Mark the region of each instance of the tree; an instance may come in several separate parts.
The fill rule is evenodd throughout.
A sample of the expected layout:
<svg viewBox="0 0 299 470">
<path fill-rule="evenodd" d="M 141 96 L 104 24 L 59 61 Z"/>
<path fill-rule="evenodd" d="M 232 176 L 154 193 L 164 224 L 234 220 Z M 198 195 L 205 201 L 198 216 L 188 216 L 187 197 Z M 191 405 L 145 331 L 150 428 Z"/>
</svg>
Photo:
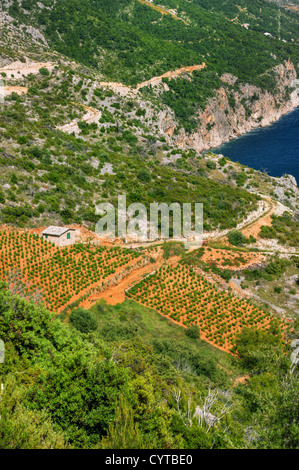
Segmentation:
<svg viewBox="0 0 299 470">
<path fill-rule="evenodd" d="M 193 339 L 199 339 L 200 337 L 200 330 L 198 326 L 199 325 L 191 325 L 185 330 L 185 334 L 189 337 Z"/>
<path fill-rule="evenodd" d="M 228 237 L 229 243 L 236 246 L 241 246 L 247 243 L 248 241 L 248 240 L 241 232 L 237 230 L 232 230 L 234 231 L 229 232 Z"/>
<path fill-rule="evenodd" d="M 150 444 L 147 439 L 143 436 L 139 428 L 138 424 L 134 423 L 134 415 L 132 407 L 126 399 L 121 395 L 116 406 L 116 414 L 115 421 L 110 424 L 107 437 L 103 438 L 100 445 L 101 449 L 143 449 L 150 448 Z"/>
<path fill-rule="evenodd" d="M 0 433 L 0 449 L 56 449 L 67 448 L 64 435 L 61 431 L 58 431 L 45 411 L 29 410 L 22 403 L 22 397 L 24 390 L 18 385 L 17 381 L 14 377 L 10 376 L 5 383 L 2 392 L 0 389 L 0 416 L 1 420 Z"/>
<path fill-rule="evenodd" d="M 298 449 L 299 445 L 299 407 L 298 392 L 299 382 L 298 377 L 286 377 L 279 383 L 277 392 L 272 399 L 271 406 L 268 407 L 264 422 L 260 429 L 259 441 L 258 445 L 263 448 L 288 449 Z"/>
<path fill-rule="evenodd" d="M 90 311 L 86 310 L 82 308 L 78 308 L 78 309 L 72 311 L 70 317 L 70 321 L 72 322 L 76 329 L 77 329 L 83 333 L 88 333 L 96 330 L 98 326 L 98 324 L 97 320 Z"/>
<path fill-rule="evenodd" d="M 281 337 L 275 329 L 271 329 L 267 332 L 256 329 L 244 328 L 240 334 L 236 337 L 236 349 L 244 367 L 255 372 L 261 372 L 269 370 L 274 366 L 276 362 L 283 354 L 283 345 Z"/>
<path fill-rule="evenodd" d="M 39 73 L 44 76 L 49 76 L 50 74 L 50 73 L 48 69 L 44 67 L 43 66 L 40 70 L 39 68 Z"/>
</svg>

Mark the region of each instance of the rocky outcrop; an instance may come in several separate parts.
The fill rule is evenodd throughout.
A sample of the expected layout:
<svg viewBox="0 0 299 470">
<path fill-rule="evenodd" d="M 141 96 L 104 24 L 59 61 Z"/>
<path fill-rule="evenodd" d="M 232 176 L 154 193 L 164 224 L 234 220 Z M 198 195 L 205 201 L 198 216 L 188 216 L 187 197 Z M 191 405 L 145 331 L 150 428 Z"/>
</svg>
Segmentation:
<svg viewBox="0 0 299 470">
<path fill-rule="evenodd" d="M 248 132 L 253 129 L 266 126 L 276 121 L 283 115 L 291 111 L 299 105 L 299 96 L 294 82 L 297 78 L 295 67 L 289 60 L 271 70 L 271 76 L 275 75 L 277 79 L 277 92 L 274 97 L 269 91 L 264 92 L 255 86 L 246 84 L 230 89 L 227 85 L 235 85 L 237 78 L 229 74 L 224 74 L 221 78 L 224 86 L 218 89 L 214 98 L 210 99 L 204 111 L 198 111 L 198 117 L 201 124 L 195 132 L 189 134 L 182 128 L 178 129 L 178 125 L 175 119 L 174 113 L 169 110 L 161 111 L 159 117 L 159 130 L 167 139 L 169 143 L 174 144 L 183 149 L 189 147 L 193 148 L 199 153 L 206 150 L 217 147 L 230 140 Z"/>
<path fill-rule="evenodd" d="M 48 48 L 48 44 L 46 40 L 44 35 L 37 29 L 30 25 L 23 24 L 15 25 L 15 19 L 6 13 L 7 12 L 0 11 L 0 23 L 1 27 L 7 26 L 8 30 L 6 34 L 7 34 L 8 38 L 12 40 L 16 38 L 26 39 L 26 34 L 30 36 L 32 42 L 36 44 L 41 45 Z M 11 6 L 9 3 L 7 5 Z"/>
<path fill-rule="evenodd" d="M 290 175 L 285 175 L 278 180 L 280 180 L 280 184 L 284 186 L 286 190 L 287 189 L 290 189 L 294 191 L 298 191 L 298 195 L 299 195 L 299 191 L 297 186 L 297 182 L 294 176 Z"/>
<path fill-rule="evenodd" d="M 297 182 L 294 176 L 290 175 L 285 175 L 279 178 L 272 178 L 275 188 L 274 193 L 278 201 L 282 203 L 286 203 L 286 200 L 290 206 L 297 209 L 299 200 L 299 189 L 297 185 Z"/>
</svg>

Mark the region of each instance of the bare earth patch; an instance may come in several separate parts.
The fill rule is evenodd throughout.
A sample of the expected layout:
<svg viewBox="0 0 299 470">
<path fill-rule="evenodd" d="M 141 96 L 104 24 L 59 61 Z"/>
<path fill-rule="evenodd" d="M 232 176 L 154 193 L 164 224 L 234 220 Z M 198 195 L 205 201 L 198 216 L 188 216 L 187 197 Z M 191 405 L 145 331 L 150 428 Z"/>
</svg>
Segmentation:
<svg viewBox="0 0 299 470">
<path fill-rule="evenodd" d="M 52 71 L 55 65 L 51 63 L 25 63 L 17 61 L 0 68 L 0 73 L 6 73 L 6 78 L 11 79 L 18 79 L 23 77 L 21 76 L 27 76 L 31 74 L 38 75 L 40 68 L 46 68 L 50 71 Z"/>
<path fill-rule="evenodd" d="M 98 110 L 89 106 L 81 104 L 72 103 L 72 104 L 83 107 L 87 112 L 82 118 L 77 118 L 70 122 L 70 123 L 59 126 L 56 128 L 62 131 L 70 134 L 74 132 L 76 135 L 79 134 L 80 130 L 78 126 L 78 121 L 83 121 L 89 124 L 93 123 L 97 123 L 101 117 L 101 112 Z"/>
<path fill-rule="evenodd" d="M 245 269 L 253 265 L 259 264 L 264 261 L 264 257 L 262 254 L 253 252 L 237 252 L 229 250 L 213 248 L 206 248 L 202 257 L 202 261 L 209 264 L 213 264 L 218 267 L 232 270 Z"/>
<path fill-rule="evenodd" d="M 15 86 L 5 86 L 4 89 L 4 97 L 11 95 L 13 93 L 15 93 L 19 95 L 27 94 L 28 90 L 28 88 L 27 87 Z"/>
</svg>

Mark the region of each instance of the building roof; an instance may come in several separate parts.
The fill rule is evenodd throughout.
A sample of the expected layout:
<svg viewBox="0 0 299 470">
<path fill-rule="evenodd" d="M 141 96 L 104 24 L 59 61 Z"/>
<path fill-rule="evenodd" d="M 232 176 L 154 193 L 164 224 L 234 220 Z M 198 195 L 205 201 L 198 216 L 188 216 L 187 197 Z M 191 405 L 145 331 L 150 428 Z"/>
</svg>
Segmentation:
<svg viewBox="0 0 299 470">
<path fill-rule="evenodd" d="M 63 235 L 65 233 L 72 230 L 76 230 L 68 227 L 50 226 L 41 232 L 43 236 L 44 235 L 55 236 L 59 237 Z"/>
</svg>

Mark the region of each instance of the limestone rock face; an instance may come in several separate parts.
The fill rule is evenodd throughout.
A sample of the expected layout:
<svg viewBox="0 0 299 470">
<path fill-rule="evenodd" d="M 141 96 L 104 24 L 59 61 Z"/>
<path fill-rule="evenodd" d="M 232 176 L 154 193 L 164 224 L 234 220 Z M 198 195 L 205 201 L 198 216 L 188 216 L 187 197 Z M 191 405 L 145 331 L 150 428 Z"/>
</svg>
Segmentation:
<svg viewBox="0 0 299 470">
<path fill-rule="evenodd" d="M 297 189 L 297 182 L 294 176 L 290 175 L 284 175 L 284 176 L 280 178 L 281 185 L 282 183 L 286 189 L 293 189 L 291 190 Z"/>
<path fill-rule="evenodd" d="M 299 198 L 299 189 L 295 177 L 291 175 L 285 175 L 279 178 L 272 178 L 272 180 L 276 182 L 275 186 L 276 186 L 274 191 L 277 198 L 281 203 L 286 203 L 286 200 L 293 205 L 298 207 L 296 201 L 298 204 Z M 289 195 L 286 198 L 286 192 Z"/>
<path fill-rule="evenodd" d="M 198 110 L 198 117 L 202 125 L 194 132 L 188 135 L 183 128 L 179 128 L 172 111 L 161 111 L 159 117 L 159 129 L 165 136 L 169 143 L 175 144 L 184 149 L 191 147 L 200 153 L 206 150 L 220 146 L 221 144 L 257 128 L 266 126 L 276 121 L 282 116 L 299 106 L 299 94 L 295 87 L 294 82 L 297 78 L 295 67 L 291 62 L 287 61 L 285 63 L 277 66 L 272 73 L 276 76 L 277 86 L 277 93 L 274 97 L 270 92 L 264 92 L 255 86 L 247 84 L 239 86 L 237 91 L 228 92 L 226 85 L 217 90 L 215 97 L 210 99 L 204 111 Z M 221 78 L 224 84 L 234 85 L 238 78 L 230 74 L 224 74 Z M 232 101 L 236 102 L 232 108 Z"/>
</svg>

